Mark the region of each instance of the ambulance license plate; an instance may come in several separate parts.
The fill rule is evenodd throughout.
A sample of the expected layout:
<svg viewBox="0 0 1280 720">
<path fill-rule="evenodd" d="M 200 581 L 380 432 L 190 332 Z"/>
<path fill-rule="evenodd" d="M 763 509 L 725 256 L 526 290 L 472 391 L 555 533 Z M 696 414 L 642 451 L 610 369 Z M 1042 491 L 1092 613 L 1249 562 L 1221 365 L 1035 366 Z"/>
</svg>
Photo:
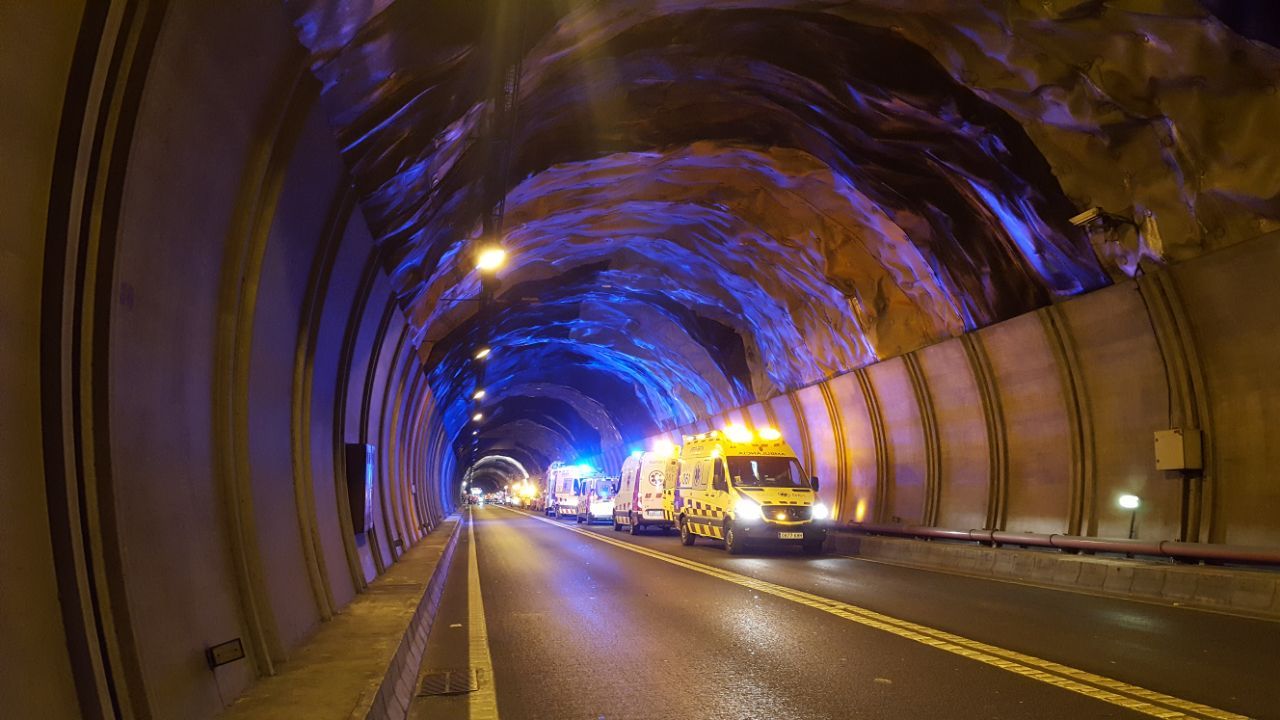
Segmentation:
<svg viewBox="0 0 1280 720">
<path fill-rule="evenodd" d="M 663 510 L 651 510 L 646 510 L 646 517 L 655 518 L 663 518 Z"/>
<path fill-rule="evenodd" d="M 779 539 L 788 540 L 803 539 L 803 532 L 779 532 L 778 535 Z"/>
</svg>

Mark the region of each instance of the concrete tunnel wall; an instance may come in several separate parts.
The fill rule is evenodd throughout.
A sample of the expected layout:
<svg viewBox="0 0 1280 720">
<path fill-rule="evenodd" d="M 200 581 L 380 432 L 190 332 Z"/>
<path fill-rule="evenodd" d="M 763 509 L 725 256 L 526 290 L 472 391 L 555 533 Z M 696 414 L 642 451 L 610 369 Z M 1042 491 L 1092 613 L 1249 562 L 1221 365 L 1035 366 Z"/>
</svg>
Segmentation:
<svg viewBox="0 0 1280 720">
<path fill-rule="evenodd" d="M 23 110 L 3 113 L 7 170 L 0 202 L 0 348 L 0 463 L 5 502 L 0 503 L 0 614 L 13 621 L 0 648 L 0 704 L 11 717 L 212 718 L 258 677 L 288 662 L 291 652 L 452 510 L 440 484 L 455 473 L 437 410 L 325 119 L 303 53 L 278 3 L 237 2 L 148 4 L 12 3 L 1 11 L 0 69 L 7 100 Z M 353 534 L 343 453 L 345 443 L 370 443 L 378 448 L 372 531 Z M 241 637 L 250 657 L 211 671 L 205 663 L 206 646 Z"/>
<path fill-rule="evenodd" d="M 822 493 L 840 524 L 881 523 L 1112 537 L 1127 537 L 1129 513 L 1116 505 L 1118 495 L 1131 493 L 1143 498 L 1136 536 L 1151 540 L 1175 539 L 1280 548 L 1280 484 L 1275 483 L 1280 417 L 1280 316 L 1280 289 L 1273 280 L 1280 271 L 1280 235 L 1273 233 L 1049 307 L 644 441 L 698 432 L 732 423 L 778 427 L 822 482 Z M 1155 470 L 1153 432 L 1174 427 L 1202 430 L 1205 469 L 1185 480 L 1180 472 Z M 634 443 L 612 447 L 603 458 L 604 467 L 615 472 Z"/>
</svg>

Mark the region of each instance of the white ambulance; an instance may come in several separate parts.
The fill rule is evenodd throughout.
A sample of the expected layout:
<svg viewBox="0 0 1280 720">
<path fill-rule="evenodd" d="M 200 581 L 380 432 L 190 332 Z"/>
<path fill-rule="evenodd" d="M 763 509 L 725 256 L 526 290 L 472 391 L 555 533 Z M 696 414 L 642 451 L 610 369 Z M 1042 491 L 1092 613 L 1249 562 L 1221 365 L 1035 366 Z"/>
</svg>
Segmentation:
<svg viewBox="0 0 1280 720">
<path fill-rule="evenodd" d="M 579 482 L 579 498 L 576 513 L 576 522 L 590 524 L 598 521 L 602 522 L 609 521 L 613 518 L 614 506 L 614 500 L 618 479 L 614 477 L 604 476 L 582 478 Z"/>
<path fill-rule="evenodd" d="M 807 554 L 819 554 L 825 541 L 830 510 L 817 497 L 818 479 L 806 476 L 794 452 L 773 428 L 763 428 L 754 432 L 742 426 L 731 425 L 723 430 L 684 437 L 681 451 L 680 475 L 670 496 L 670 510 L 677 524 L 683 545 L 692 545 L 697 535 L 723 541 L 730 554 L 741 554 L 748 543 L 764 545 L 800 545 Z"/>
<path fill-rule="evenodd" d="M 664 488 L 669 478 L 673 483 L 679 472 L 679 461 L 674 448 L 670 442 L 660 442 L 652 451 L 634 453 L 624 461 L 620 477 L 620 485 L 614 505 L 613 518 L 614 531 L 620 531 L 625 527 L 632 535 L 647 527 L 660 528 L 664 532 L 675 524 L 663 508 Z"/>
<path fill-rule="evenodd" d="M 582 464 L 568 464 L 557 460 L 549 466 L 546 473 L 546 497 L 545 514 L 559 518 L 576 517 L 578 508 L 580 484 L 581 479 L 592 474 L 592 468 Z"/>
</svg>

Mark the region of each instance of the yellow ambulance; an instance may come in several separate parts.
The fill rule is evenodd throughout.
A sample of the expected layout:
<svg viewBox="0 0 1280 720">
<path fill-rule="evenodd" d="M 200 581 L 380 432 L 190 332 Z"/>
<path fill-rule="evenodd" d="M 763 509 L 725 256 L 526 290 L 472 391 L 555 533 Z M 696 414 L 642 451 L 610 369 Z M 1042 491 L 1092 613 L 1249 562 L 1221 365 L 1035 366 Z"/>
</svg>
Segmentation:
<svg viewBox="0 0 1280 720">
<path fill-rule="evenodd" d="M 696 535 L 724 541 L 729 554 L 741 554 L 748 544 L 769 545 L 799 545 L 808 554 L 820 554 L 825 539 L 830 511 L 817 497 L 818 480 L 807 476 L 792 450 L 776 429 L 764 428 L 754 431 L 739 425 L 732 425 L 722 430 L 684 437 L 679 453 L 680 470 L 675 483 L 666 492 L 666 510 L 679 530 L 683 545 L 693 545 Z"/>
</svg>

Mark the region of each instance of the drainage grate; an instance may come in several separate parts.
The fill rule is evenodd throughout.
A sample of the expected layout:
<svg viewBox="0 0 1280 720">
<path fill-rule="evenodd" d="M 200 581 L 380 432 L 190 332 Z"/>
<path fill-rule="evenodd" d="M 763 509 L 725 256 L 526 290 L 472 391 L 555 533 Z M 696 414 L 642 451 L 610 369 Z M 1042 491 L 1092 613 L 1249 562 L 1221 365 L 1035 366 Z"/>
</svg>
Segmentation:
<svg viewBox="0 0 1280 720">
<path fill-rule="evenodd" d="M 476 667 L 466 669 L 435 672 L 425 675 L 418 692 L 419 697 L 463 694 L 478 691 L 480 682 L 480 672 Z"/>
</svg>

